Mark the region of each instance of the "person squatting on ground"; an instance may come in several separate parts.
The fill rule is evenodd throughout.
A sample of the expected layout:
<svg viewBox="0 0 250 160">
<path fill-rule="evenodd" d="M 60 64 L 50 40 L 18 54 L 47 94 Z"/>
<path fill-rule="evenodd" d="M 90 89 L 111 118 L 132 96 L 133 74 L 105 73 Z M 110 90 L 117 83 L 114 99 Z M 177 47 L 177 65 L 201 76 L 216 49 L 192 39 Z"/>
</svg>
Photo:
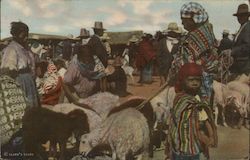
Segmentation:
<svg viewBox="0 0 250 160">
<path fill-rule="evenodd" d="M 86 98 L 94 94 L 98 91 L 100 90 L 99 87 L 99 82 L 98 80 L 101 75 L 97 72 L 94 71 L 95 63 L 92 54 L 88 45 L 84 45 L 80 47 L 80 52 L 78 52 L 76 61 L 72 61 L 69 65 L 69 66 L 64 76 L 63 83 L 65 84 L 63 85 L 65 93 L 70 102 L 77 102 L 79 98 Z M 75 95 L 71 93 L 76 93 L 76 95 Z"/>
<path fill-rule="evenodd" d="M 202 67 L 194 63 L 186 63 L 180 68 L 175 86 L 176 95 L 174 101 L 173 109 L 171 110 L 170 133 L 170 154 L 172 160 L 199 160 L 202 152 L 208 159 L 209 157 L 208 147 L 217 145 L 217 138 L 216 127 L 214 123 L 212 111 L 208 104 L 200 98 L 200 92 L 202 73 Z"/>
<path fill-rule="evenodd" d="M 115 85 L 110 87 L 110 92 L 121 97 L 125 97 L 131 93 L 127 92 L 127 77 L 124 70 L 123 71 L 121 58 L 122 57 L 118 56 L 113 60 L 112 59 L 108 60 L 108 63 L 111 63 L 113 67 L 113 73 L 107 75 L 107 81 L 110 83 L 115 83 L 113 84 Z"/>
</svg>

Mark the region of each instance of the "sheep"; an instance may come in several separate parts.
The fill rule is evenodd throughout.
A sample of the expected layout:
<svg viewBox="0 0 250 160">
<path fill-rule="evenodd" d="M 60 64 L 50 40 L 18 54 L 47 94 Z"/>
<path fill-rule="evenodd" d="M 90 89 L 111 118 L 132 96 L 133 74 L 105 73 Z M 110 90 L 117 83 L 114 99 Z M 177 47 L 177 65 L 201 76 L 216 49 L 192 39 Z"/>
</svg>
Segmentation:
<svg viewBox="0 0 250 160">
<path fill-rule="evenodd" d="M 163 130 L 166 129 L 169 122 L 170 114 L 170 110 L 173 106 L 173 102 L 176 94 L 175 91 L 174 87 L 170 86 L 166 86 L 164 89 L 149 101 L 149 104 L 145 103 L 151 107 L 151 115 L 146 115 L 145 117 L 155 116 L 155 118 L 151 118 L 151 120 L 147 120 L 152 124 L 149 124 L 150 128 L 150 135 L 151 140 L 150 147 L 154 145 L 156 145 L 156 147 L 160 147 L 159 141 L 165 140 L 164 139 L 166 133 L 167 135 L 167 130 Z M 146 99 L 141 98 L 143 97 L 134 96 L 129 99 L 131 100 L 135 100 L 133 105 L 127 105 L 130 106 L 136 106 Z M 118 106 L 117 108 L 114 108 L 114 110 L 120 110 Z M 128 101 L 125 103 L 129 103 L 132 104 L 132 101 Z M 150 152 L 150 156 L 153 156 L 153 153 Z M 143 107 L 144 109 L 149 107 Z M 140 111 L 143 113 L 146 111 Z M 146 112 L 150 113 L 149 110 Z M 150 149 L 151 152 L 151 147 Z"/>
<path fill-rule="evenodd" d="M 247 125 L 249 124 L 249 120 L 248 120 L 250 112 L 250 87 L 249 78 L 250 77 L 245 77 L 246 80 L 244 82 L 244 74 L 241 79 L 232 81 L 227 84 L 227 87 L 232 90 L 236 91 L 242 94 L 243 98 L 242 111 L 243 109 L 242 116 L 243 118 L 244 116 L 245 124 L 244 122 L 245 126 L 245 127 L 249 127 Z M 248 81 L 249 82 L 247 84 L 246 81 Z M 248 80 L 246 79 L 248 78 Z"/>
<path fill-rule="evenodd" d="M 147 120 L 148 126 L 149 126 L 150 134 L 149 154 L 150 157 L 153 157 L 153 146 L 155 143 L 154 139 L 156 139 L 156 138 L 153 132 L 154 128 L 153 129 L 156 120 L 152 105 L 149 102 L 144 103 L 147 100 L 143 97 L 133 96 L 128 99 L 128 100 L 124 102 L 119 106 L 112 109 L 110 111 L 108 115 L 109 116 L 115 113 L 125 109 L 128 108 L 135 108 L 141 112 Z M 140 106 L 143 102 L 144 104 L 141 106 Z"/>
<path fill-rule="evenodd" d="M 59 143 L 60 151 L 60 155 L 59 159 L 61 160 L 65 159 L 66 141 L 71 136 L 73 132 L 78 136 L 82 135 L 86 132 L 89 132 L 89 126 L 86 115 L 83 111 L 79 110 L 74 110 L 70 112 L 66 115 L 61 113 L 54 112 L 45 108 L 39 107 L 33 107 L 26 111 L 23 117 L 23 132 L 24 146 L 25 152 L 30 153 L 39 154 L 39 147 L 48 141 L 50 141 L 51 145 L 50 155 L 55 157 L 56 151 L 56 143 Z"/>
<path fill-rule="evenodd" d="M 165 123 L 163 124 L 168 124 L 168 119 L 170 116 L 170 109 L 173 108 L 173 102 L 176 94 L 175 91 L 174 87 L 170 86 L 168 86 L 163 90 L 156 96 L 150 100 L 150 102 L 153 108 L 155 113 L 156 113 L 156 117 L 157 121 L 156 123 L 160 122 Z M 155 128 L 158 126 L 155 123 Z"/>
<path fill-rule="evenodd" d="M 215 108 L 215 122 L 217 122 L 218 116 L 218 106 L 221 106 L 223 111 L 227 106 L 231 105 L 235 105 L 242 116 L 243 115 L 246 113 L 245 100 L 243 95 L 239 92 L 231 89 L 226 85 L 221 83 L 214 80 L 213 82 L 214 98 L 214 102 L 213 104 Z M 225 118 L 222 111 L 222 116 L 223 120 Z M 226 126 L 227 126 L 225 122 L 223 125 Z"/>
<path fill-rule="evenodd" d="M 250 85 L 250 74 L 246 75 L 247 74 L 241 74 L 243 75 L 239 75 L 238 78 L 237 76 L 235 80 L 246 84 L 249 85 Z"/>
<path fill-rule="evenodd" d="M 64 103 L 58 104 L 54 106 L 48 105 L 42 105 L 42 107 L 58 112 L 66 114 L 75 109 L 79 109 L 84 111 L 87 115 L 89 124 L 90 126 L 90 130 L 92 130 L 98 126 L 101 122 L 101 121 L 105 120 L 108 114 L 112 109 L 117 107 L 120 103 L 119 102 L 119 96 L 114 95 L 108 92 L 101 92 L 93 95 L 84 99 L 79 99 L 79 103 L 77 104 L 81 104 L 83 105 L 79 106 L 76 104 L 68 103 Z"/>
<path fill-rule="evenodd" d="M 149 133 L 149 129 L 146 118 L 140 112 L 133 108 L 128 108 L 112 114 L 103 122 L 103 124 L 88 134 L 83 135 L 80 141 L 79 152 L 87 154 L 95 147 L 99 145 L 110 145 L 112 152 L 112 159 L 114 160 L 118 159 L 122 160 L 126 160 L 130 156 L 134 156 L 138 155 L 138 159 L 142 160 L 148 158 L 148 147 L 150 142 Z"/>
<path fill-rule="evenodd" d="M 101 116 L 102 120 L 106 119 L 107 115 L 111 109 L 116 108 L 114 107 L 119 106 L 119 96 L 117 96 L 111 93 L 107 92 L 102 92 L 95 94 L 89 97 L 84 99 L 80 99 L 79 102 L 79 103 L 83 103 L 89 106 L 94 110 Z"/>
</svg>

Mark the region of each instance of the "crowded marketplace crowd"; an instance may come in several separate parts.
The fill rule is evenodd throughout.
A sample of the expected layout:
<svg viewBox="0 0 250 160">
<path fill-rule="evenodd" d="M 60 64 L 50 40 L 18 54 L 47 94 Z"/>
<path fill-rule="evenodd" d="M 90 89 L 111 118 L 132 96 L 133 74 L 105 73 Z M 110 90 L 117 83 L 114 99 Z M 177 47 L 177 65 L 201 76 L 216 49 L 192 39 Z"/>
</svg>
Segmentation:
<svg viewBox="0 0 250 160">
<path fill-rule="evenodd" d="M 215 38 L 212 25 L 209 21 L 209 13 L 197 2 L 187 2 L 181 7 L 180 14 L 183 28 L 175 22 L 169 23 L 167 28 L 154 34 L 144 33 L 140 35 L 131 35 L 119 53 L 111 44 L 112 39 L 104 27 L 103 22 L 97 21 L 93 23 L 93 35 L 85 28 L 81 28 L 79 36 L 75 38 L 71 35 L 60 41 L 53 48 L 51 41 L 45 42 L 29 38 L 29 26 L 19 20 L 11 22 L 10 31 L 12 38 L 1 44 L 0 60 L 0 103 L 1 125 L 1 156 L 5 159 L 19 159 L 36 160 L 55 159 L 66 160 L 109 159 L 132 160 L 136 158 L 142 160 L 150 158 L 154 159 L 154 148 L 164 145 L 165 155 L 162 159 L 185 160 L 215 159 L 209 155 L 209 147 L 216 147 L 218 142 L 217 129 L 218 124 L 238 128 L 242 126 L 249 127 L 250 49 L 250 36 L 249 5 L 240 3 L 234 14 L 240 24 L 239 32 L 230 34 L 229 30 L 224 30 L 220 41 Z M 148 98 L 128 92 L 128 79 L 134 85 L 144 86 L 153 82 L 153 76 L 158 76 L 160 80 L 160 87 L 157 93 Z M 130 96 L 127 100 L 121 103 L 120 99 Z M 139 80 L 135 83 L 134 75 L 139 76 Z"/>
</svg>

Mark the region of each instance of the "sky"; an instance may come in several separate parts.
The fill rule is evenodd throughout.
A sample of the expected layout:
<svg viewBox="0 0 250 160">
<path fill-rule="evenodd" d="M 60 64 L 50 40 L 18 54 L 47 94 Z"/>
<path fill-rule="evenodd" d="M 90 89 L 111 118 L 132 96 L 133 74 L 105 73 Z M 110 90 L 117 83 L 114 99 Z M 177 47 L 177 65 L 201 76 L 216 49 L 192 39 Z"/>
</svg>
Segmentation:
<svg viewBox="0 0 250 160">
<path fill-rule="evenodd" d="M 1 39 L 11 36 L 10 33 L 10 23 L 13 21 L 21 21 L 27 24 L 31 33 L 53 34 L 66 36 L 71 34 L 75 37 L 80 34 L 80 28 L 86 28 L 93 34 L 92 28 L 95 21 L 102 21 L 104 26 L 109 32 L 124 31 L 142 30 L 145 32 L 153 34 L 159 30 L 161 31 L 167 28 L 167 25 L 171 22 L 175 22 L 182 27 L 180 16 L 180 9 L 182 5 L 190 1 L 190 0 L 1 0 Z M 238 5 L 244 3 L 249 4 L 249 0 L 191 0 L 194 2 L 200 3 L 208 13 L 209 17 L 209 21 L 213 24 L 216 38 L 221 38 L 222 31 L 226 29 L 230 31 L 230 33 L 235 33 L 240 27 L 236 17 L 232 16 L 233 13 L 236 13 Z"/>
</svg>

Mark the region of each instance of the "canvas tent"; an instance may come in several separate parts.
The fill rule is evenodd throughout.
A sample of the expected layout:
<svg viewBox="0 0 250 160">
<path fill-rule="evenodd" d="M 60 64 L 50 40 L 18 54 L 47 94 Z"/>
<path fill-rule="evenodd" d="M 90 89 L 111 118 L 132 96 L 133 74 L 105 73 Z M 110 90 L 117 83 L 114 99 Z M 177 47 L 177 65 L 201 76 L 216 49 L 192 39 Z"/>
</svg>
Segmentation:
<svg viewBox="0 0 250 160">
<path fill-rule="evenodd" d="M 49 45 L 53 48 L 52 49 L 53 56 L 56 56 L 54 55 L 56 51 L 56 47 L 58 44 L 60 42 L 66 39 L 68 39 L 68 37 L 67 36 L 55 35 L 46 34 L 34 33 L 29 33 L 28 40 L 29 38 L 29 43 L 31 43 L 32 45 L 32 43 L 37 41 L 38 42 L 45 45 Z M 8 38 L 1 39 L 0 43 L 1 51 L 12 39 L 12 37 L 6 37 Z"/>
<path fill-rule="evenodd" d="M 67 36 L 55 35 L 44 34 L 34 33 L 29 33 L 29 39 L 40 40 L 62 40 L 67 39 Z M 8 41 L 12 39 L 12 37 L 8 37 L 6 38 L 0 40 L 2 41 Z"/>
<path fill-rule="evenodd" d="M 134 34 L 138 39 L 142 39 L 141 38 L 143 34 L 143 31 L 137 30 L 139 31 L 135 31 L 119 32 L 106 32 L 110 38 L 109 42 L 111 46 L 112 54 L 113 55 L 118 55 L 122 54 L 127 45 L 127 44 Z"/>
<path fill-rule="evenodd" d="M 106 32 L 110 38 L 110 44 L 113 45 L 123 44 L 127 44 L 130 38 L 134 35 L 139 39 L 142 37 L 143 33 L 143 31 L 129 31 L 127 32 Z"/>
</svg>

